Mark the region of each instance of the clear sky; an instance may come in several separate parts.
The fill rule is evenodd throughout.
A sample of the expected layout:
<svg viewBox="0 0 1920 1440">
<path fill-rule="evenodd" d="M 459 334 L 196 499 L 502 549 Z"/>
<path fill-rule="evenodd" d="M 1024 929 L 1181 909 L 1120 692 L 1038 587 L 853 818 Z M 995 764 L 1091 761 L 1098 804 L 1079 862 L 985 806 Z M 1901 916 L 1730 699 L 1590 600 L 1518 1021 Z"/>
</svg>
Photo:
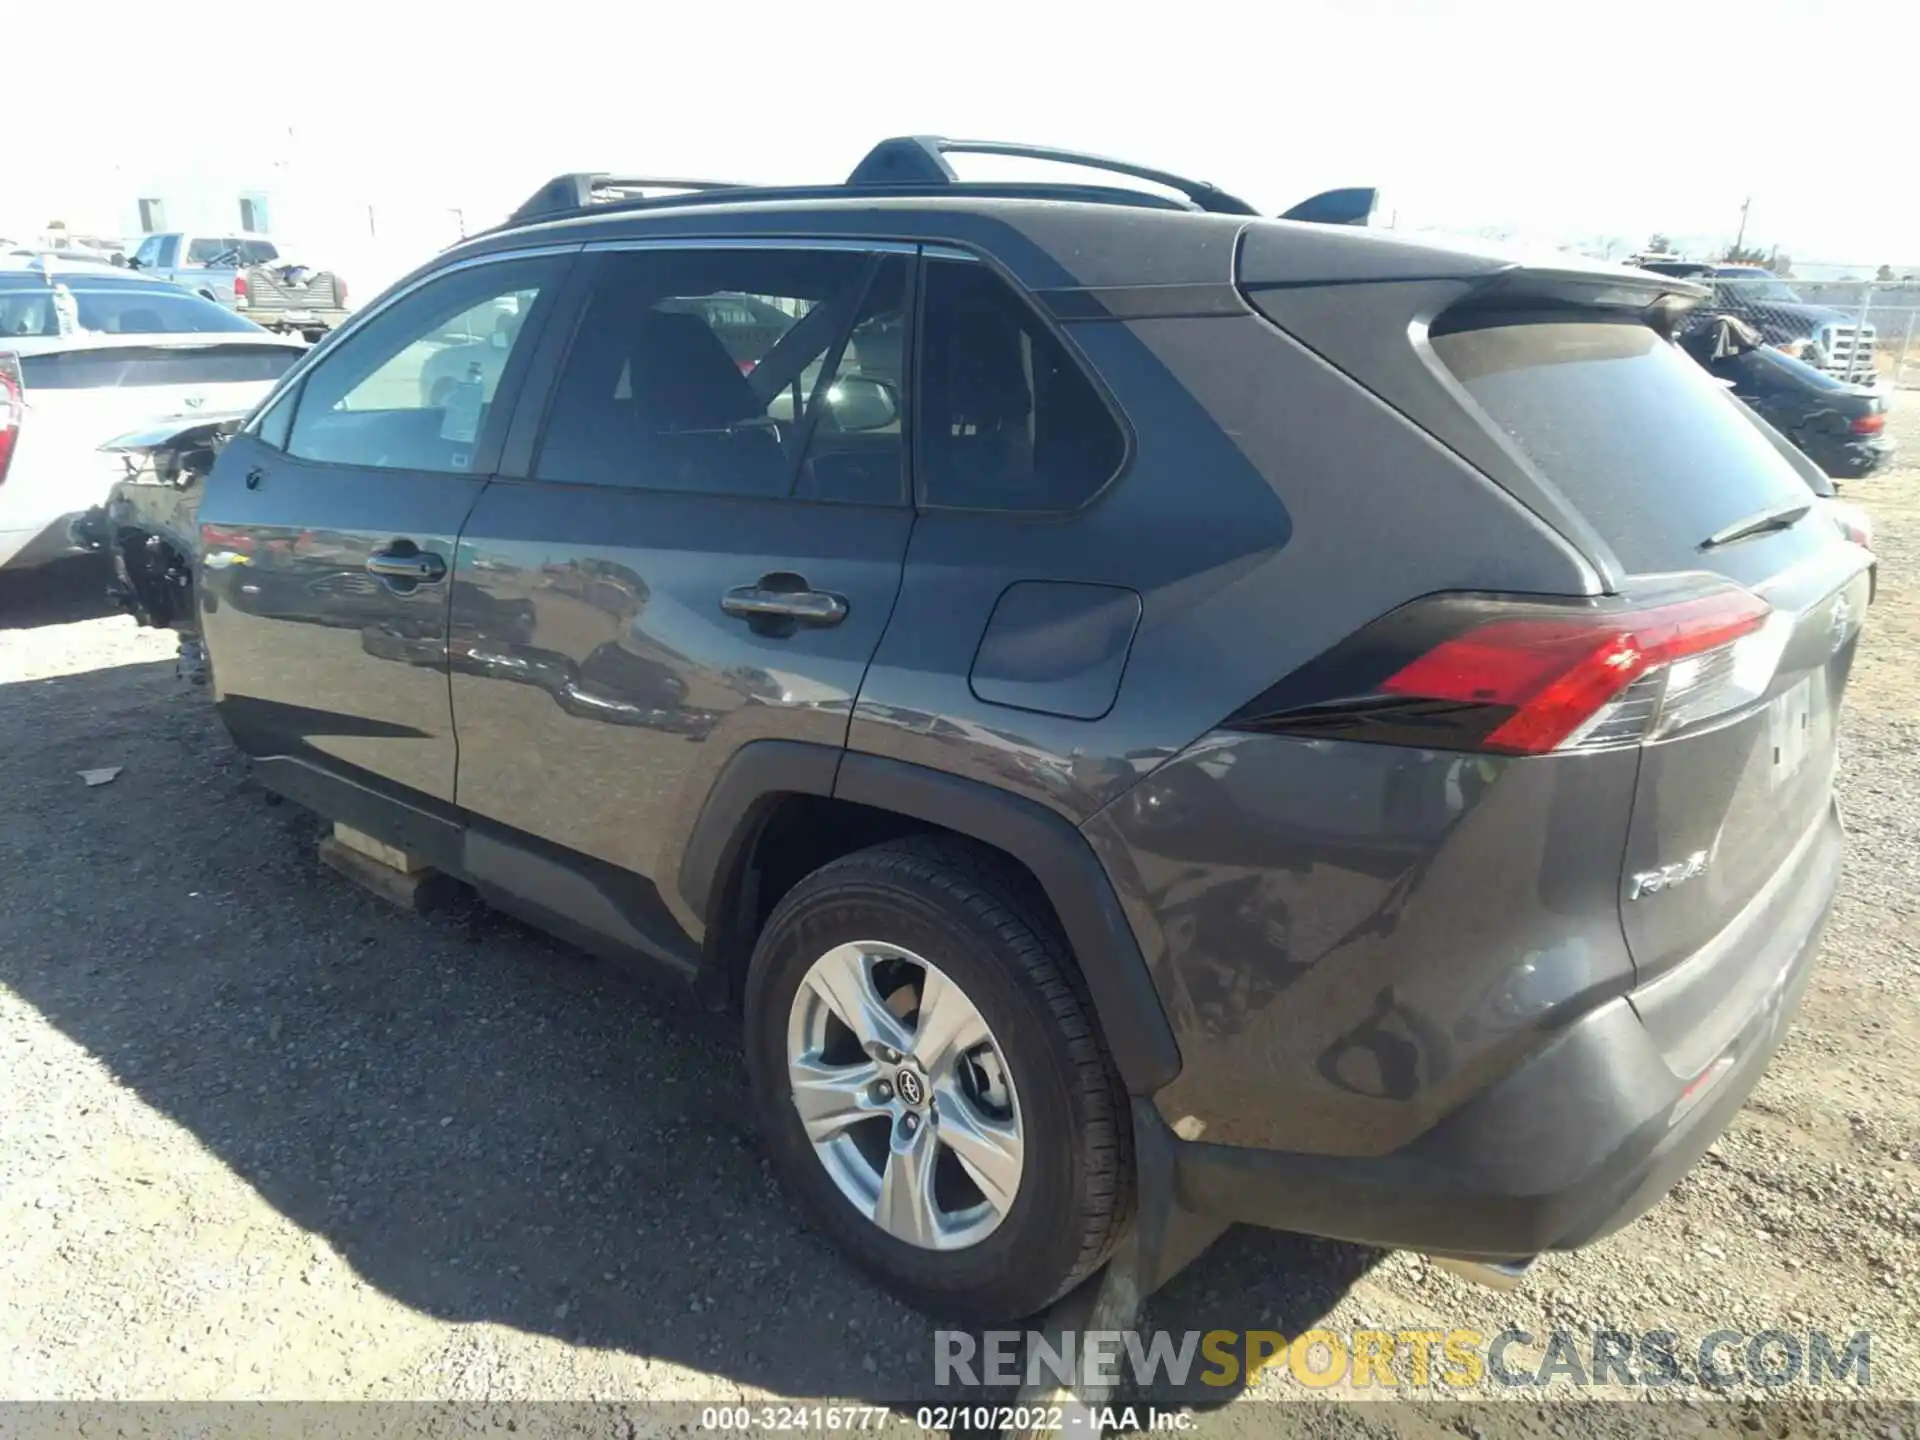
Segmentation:
<svg viewBox="0 0 1920 1440">
<path fill-rule="evenodd" d="M 1212 180 L 1273 210 L 1334 184 L 1378 183 L 1400 224 L 1641 245 L 1653 230 L 1725 243 L 1752 196 L 1748 238 L 1810 260 L 1920 266 L 1920 169 L 1911 139 L 1920 96 L 1920 3 L 1585 3 L 1579 0 L 1103 3 L 801 3 L 583 3 L 579 0 L 335 0 L 308 6 L 160 8 L 93 0 L 71 11 L 14 0 L 0 26 L 0 50 L 13 50 L 43 20 L 59 35 L 31 65 L 0 62 L 0 112 L 10 117 L 0 159 L 0 234 L 28 230 L 65 211 L 115 214 L 154 175 L 231 193 L 238 177 L 276 176 L 274 230 L 342 224 L 369 205 L 462 208 L 470 226 L 489 223 L 554 172 L 594 168 L 771 181 L 841 178 L 874 138 L 917 131 L 1038 141 L 1117 154 Z"/>
</svg>

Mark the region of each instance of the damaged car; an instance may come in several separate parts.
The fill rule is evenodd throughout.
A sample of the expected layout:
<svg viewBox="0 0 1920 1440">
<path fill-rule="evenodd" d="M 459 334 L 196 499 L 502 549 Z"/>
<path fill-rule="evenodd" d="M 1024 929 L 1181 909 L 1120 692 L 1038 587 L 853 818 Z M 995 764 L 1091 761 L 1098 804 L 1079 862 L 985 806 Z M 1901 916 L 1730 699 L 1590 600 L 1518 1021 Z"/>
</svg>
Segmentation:
<svg viewBox="0 0 1920 1440">
<path fill-rule="evenodd" d="M 24 264 L 0 261 L 0 568 L 23 570 L 73 554 L 72 521 L 101 502 L 124 468 L 100 453 L 104 442 L 170 417 L 174 432 L 231 411 L 244 416 L 309 348 L 300 339 L 269 334 L 249 321 L 174 286 L 101 266 L 74 267 L 39 259 Z"/>
<path fill-rule="evenodd" d="M 195 561 L 201 557 L 210 571 L 249 562 L 247 537 L 226 537 L 214 529 L 203 534 L 197 523 L 201 486 L 221 446 L 246 420 L 248 411 L 228 411 L 184 424 L 177 419 L 119 437 L 100 448 L 122 458 L 127 475 L 111 487 L 106 502 L 78 515 L 68 528 L 75 548 L 109 556 L 115 575 L 109 593 L 143 625 L 174 629 L 179 637 L 179 673 L 199 684 L 207 678 L 194 585 Z"/>
</svg>

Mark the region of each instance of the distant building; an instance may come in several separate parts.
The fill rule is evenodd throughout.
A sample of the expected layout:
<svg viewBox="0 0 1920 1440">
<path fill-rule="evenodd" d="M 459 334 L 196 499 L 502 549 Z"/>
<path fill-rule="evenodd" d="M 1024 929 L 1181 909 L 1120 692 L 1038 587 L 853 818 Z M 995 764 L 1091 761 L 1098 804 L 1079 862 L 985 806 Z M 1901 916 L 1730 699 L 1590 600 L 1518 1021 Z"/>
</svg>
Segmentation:
<svg viewBox="0 0 1920 1440">
<path fill-rule="evenodd" d="M 128 240 L 157 231 L 184 231 L 193 233 L 270 235 L 273 231 L 274 190 L 266 185 L 242 185 L 231 188 L 214 188 L 200 181 L 170 182 L 164 177 L 151 177 L 119 198 L 121 231 Z"/>
</svg>

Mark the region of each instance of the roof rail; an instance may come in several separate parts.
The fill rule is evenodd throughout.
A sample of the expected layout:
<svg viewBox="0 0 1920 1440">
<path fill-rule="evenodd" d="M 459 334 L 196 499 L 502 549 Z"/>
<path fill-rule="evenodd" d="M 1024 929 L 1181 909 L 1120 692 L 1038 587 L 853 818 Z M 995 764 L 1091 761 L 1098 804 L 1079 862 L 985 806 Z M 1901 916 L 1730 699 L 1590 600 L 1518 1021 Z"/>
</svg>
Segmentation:
<svg viewBox="0 0 1920 1440">
<path fill-rule="evenodd" d="M 659 189 L 692 192 L 744 188 L 732 182 L 706 180 L 621 176 L 600 172 L 576 172 L 557 176 L 545 184 L 511 214 L 508 223 L 520 223 L 616 201 L 639 197 L 647 190 Z"/>
<path fill-rule="evenodd" d="M 636 210 L 757 200 L 822 200 L 883 192 L 893 196 L 938 196 L 961 193 L 976 197 L 1059 200 L 1201 211 L 1250 217 L 1259 214 L 1250 203 L 1213 185 L 1143 165 L 1072 150 L 1010 142 L 919 135 L 886 138 L 872 148 L 845 181 L 837 185 L 759 186 L 722 181 L 615 175 L 601 172 L 568 173 L 552 178 L 513 212 L 503 224 L 514 226 L 602 207 Z M 979 154 L 1037 160 L 1125 176 L 1176 191 L 1179 198 L 1141 189 L 1068 182 L 961 181 L 945 157 L 955 154 Z M 1376 189 L 1359 187 L 1325 192 L 1295 207 L 1280 218 L 1331 224 L 1367 225 L 1379 200 Z"/>
<path fill-rule="evenodd" d="M 847 187 L 926 186 L 963 184 L 944 157 L 951 154 L 981 154 L 1040 160 L 1125 175 L 1177 190 L 1199 210 L 1250 216 L 1258 213 L 1250 204 L 1208 183 L 1125 161 L 1070 150 L 1011 142 L 948 139 L 936 135 L 892 137 L 877 144 L 848 177 Z"/>
</svg>

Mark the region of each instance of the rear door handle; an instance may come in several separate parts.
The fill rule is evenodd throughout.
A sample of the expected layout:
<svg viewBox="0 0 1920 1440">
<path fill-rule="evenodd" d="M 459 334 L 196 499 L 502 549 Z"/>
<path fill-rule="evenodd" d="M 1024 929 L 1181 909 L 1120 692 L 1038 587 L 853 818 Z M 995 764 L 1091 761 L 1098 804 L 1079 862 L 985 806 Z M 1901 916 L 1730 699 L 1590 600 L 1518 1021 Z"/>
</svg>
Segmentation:
<svg viewBox="0 0 1920 1440">
<path fill-rule="evenodd" d="M 397 542 L 393 547 L 372 553 L 365 562 L 365 568 L 369 573 L 388 581 L 413 585 L 436 582 L 444 578 L 446 571 L 445 561 L 436 554 L 420 550 L 409 542 Z"/>
<path fill-rule="evenodd" d="M 720 606 L 729 615 L 750 619 L 788 620 L 804 625 L 822 627 L 837 625 L 847 617 L 849 607 L 844 597 L 828 592 L 808 590 L 786 590 L 757 585 L 739 587 L 726 591 Z"/>
</svg>

